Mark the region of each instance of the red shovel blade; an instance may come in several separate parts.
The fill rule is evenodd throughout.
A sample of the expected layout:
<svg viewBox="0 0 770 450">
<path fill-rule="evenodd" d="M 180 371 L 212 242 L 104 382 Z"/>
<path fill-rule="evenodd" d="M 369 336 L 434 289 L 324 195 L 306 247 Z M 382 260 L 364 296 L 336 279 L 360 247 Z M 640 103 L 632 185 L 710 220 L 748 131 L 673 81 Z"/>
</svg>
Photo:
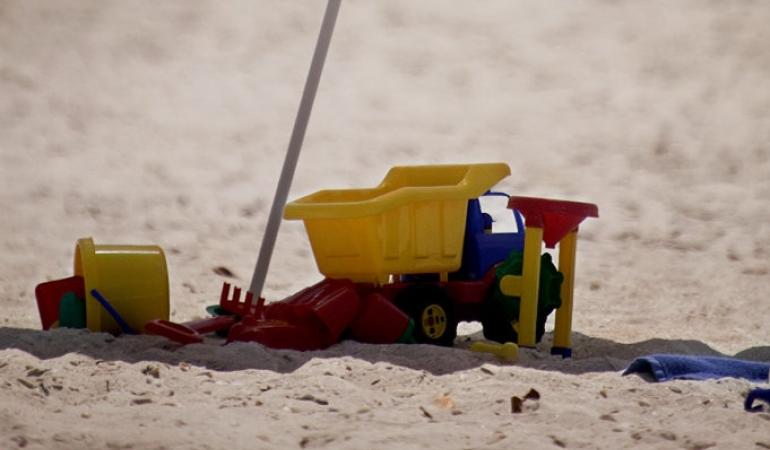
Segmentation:
<svg viewBox="0 0 770 450">
<path fill-rule="evenodd" d="M 78 276 L 75 276 L 67 278 L 46 282 L 37 285 L 35 291 L 36 300 L 40 315 L 43 330 L 49 330 L 59 319 L 59 310 L 61 299 L 66 292 L 74 292 L 77 297 L 81 299 L 85 299 L 85 286 L 83 278 Z"/>
<path fill-rule="evenodd" d="M 327 278 L 318 283 L 299 292 L 284 300 L 272 303 L 265 308 L 263 315 L 265 319 L 283 320 L 294 324 L 312 327 L 316 323 L 322 324 L 332 341 L 336 342 L 358 314 L 361 308 L 361 302 L 354 283 L 348 280 L 335 280 Z"/>
<path fill-rule="evenodd" d="M 322 349 L 327 347 L 333 343 L 325 332 L 319 329 L 305 325 L 297 325 L 277 320 L 260 320 L 248 315 L 240 322 L 232 326 L 228 335 L 227 344 L 235 341 L 244 342 L 256 342 L 268 347 L 276 349 L 290 349 L 302 351 Z"/>
<path fill-rule="evenodd" d="M 351 326 L 351 333 L 353 338 L 361 342 L 379 344 L 388 344 L 396 342 L 402 337 L 409 324 L 410 318 L 382 294 L 376 292 L 364 297 L 362 312 L 357 315 Z"/>
</svg>

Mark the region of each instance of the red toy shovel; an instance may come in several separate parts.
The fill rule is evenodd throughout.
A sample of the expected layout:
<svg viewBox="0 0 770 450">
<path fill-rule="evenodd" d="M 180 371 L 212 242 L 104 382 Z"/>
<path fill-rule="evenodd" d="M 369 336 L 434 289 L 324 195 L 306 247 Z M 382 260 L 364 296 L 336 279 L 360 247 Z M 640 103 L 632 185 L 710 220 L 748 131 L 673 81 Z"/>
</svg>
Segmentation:
<svg viewBox="0 0 770 450">
<path fill-rule="evenodd" d="M 68 292 L 74 292 L 77 297 L 81 299 L 85 299 L 85 286 L 83 278 L 78 276 L 74 276 L 68 278 L 46 282 L 36 285 L 35 294 L 43 329 L 48 330 L 59 321 L 59 313 L 61 298 Z"/>
<path fill-rule="evenodd" d="M 235 316 L 219 316 L 200 320 L 183 323 L 177 323 L 166 320 L 158 319 L 148 322 L 145 326 L 145 331 L 150 334 L 163 336 L 177 343 L 184 344 L 202 343 L 203 339 L 202 335 L 213 332 L 228 329 L 236 322 Z"/>
</svg>

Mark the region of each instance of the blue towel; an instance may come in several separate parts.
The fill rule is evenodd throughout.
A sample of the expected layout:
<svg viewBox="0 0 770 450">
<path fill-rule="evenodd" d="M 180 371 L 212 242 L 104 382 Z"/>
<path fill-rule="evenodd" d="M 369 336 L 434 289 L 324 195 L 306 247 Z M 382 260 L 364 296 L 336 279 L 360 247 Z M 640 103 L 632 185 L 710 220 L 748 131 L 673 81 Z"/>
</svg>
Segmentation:
<svg viewBox="0 0 770 450">
<path fill-rule="evenodd" d="M 628 367 L 622 375 L 634 373 L 647 373 L 653 376 L 656 381 L 664 381 L 676 379 L 701 380 L 728 377 L 747 379 L 754 382 L 767 383 L 770 370 L 770 364 L 722 357 L 696 356 L 665 354 L 655 354 L 635 359 Z"/>
</svg>

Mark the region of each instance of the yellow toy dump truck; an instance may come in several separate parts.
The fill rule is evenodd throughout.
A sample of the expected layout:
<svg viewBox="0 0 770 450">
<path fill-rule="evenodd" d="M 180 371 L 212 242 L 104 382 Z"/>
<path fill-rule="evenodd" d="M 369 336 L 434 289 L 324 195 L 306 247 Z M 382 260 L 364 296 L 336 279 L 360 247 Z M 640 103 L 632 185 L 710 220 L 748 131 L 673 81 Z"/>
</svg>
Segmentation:
<svg viewBox="0 0 770 450">
<path fill-rule="evenodd" d="M 576 235 L 579 223 L 586 217 L 598 217 L 598 208 L 592 204 L 510 196 L 507 202 L 517 229 L 501 233 L 492 232 L 491 216 L 481 211 L 480 196 L 508 196 L 489 190 L 511 172 L 506 163 L 472 164 L 393 167 L 378 187 L 363 189 L 323 190 L 286 204 L 284 218 L 304 221 L 319 271 L 329 279 L 346 279 L 380 293 L 392 301 L 416 322 L 415 338 L 421 342 L 449 345 L 454 341 L 458 321 L 481 320 L 487 337 L 500 341 L 512 340 L 522 346 L 533 346 L 543 333 L 546 316 L 556 307 L 557 313 L 553 353 L 570 355 L 570 336 Z M 548 254 L 541 256 L 542 242 L 551 248 L 560 243 L 558 273 Z"/>
</svg>

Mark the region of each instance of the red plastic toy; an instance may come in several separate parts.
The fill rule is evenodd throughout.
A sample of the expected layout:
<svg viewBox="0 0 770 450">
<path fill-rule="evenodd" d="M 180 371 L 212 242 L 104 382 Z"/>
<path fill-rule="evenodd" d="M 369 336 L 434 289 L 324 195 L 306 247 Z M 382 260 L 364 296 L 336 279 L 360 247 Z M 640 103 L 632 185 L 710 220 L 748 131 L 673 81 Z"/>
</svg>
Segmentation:
<svg viewBox="0 0 770 450">
<path fill-rule="evenodd" d="M 152 320 L 145 325 L 145 331 L 150 334 L 159 335 L 181 344 L 203 343 L 203 335 L 210 333 L 229 329 L 238 319 L 234 316 L 218 316 L 184 323 L 177 323 L 161 319 Z"/>
</svg>

